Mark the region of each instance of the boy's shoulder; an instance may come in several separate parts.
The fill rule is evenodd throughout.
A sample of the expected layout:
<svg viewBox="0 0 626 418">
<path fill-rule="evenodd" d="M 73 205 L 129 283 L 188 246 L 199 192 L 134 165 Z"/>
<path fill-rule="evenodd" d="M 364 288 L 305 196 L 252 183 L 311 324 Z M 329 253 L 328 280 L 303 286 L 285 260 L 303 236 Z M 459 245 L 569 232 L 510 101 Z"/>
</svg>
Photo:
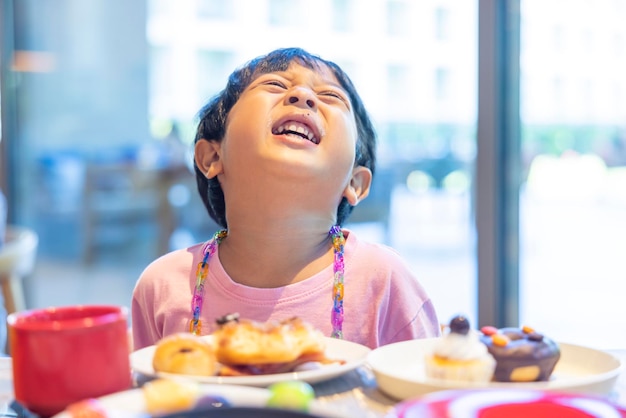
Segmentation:
<svg viewBox="0 0 626 418">
<path fill-rule="evenodd" d="M 379 255 L 401 257 L 399 252 L 394 248 L 384 243 L 361 237 L 357 235 L 354 231 L 347 229 L 349 234 L 345 245 L 351 247 L 354 249 L 374 256 Z"/>
<path fill-rule="evenodd" d="M 390 263 L 391 265 L 404 264 L 403 256 L 394 248 L 386 244 L 370 240 L 360 238 L 352 231 L 348 230 L 349 234 L 346 243 L 346 251 L 348 257 L 352 256 L 362 260 L 369 260 L 378 263 Z"/>
<path fill-rule="evenodd" d="M 176 249 L 169 252 L 159 257 L 148 264 L 142 275 L 149 274 L 153 272 L 159 272 L 161 275 L 164 272 L 170 272 L 173 270 L 177 270 L 181 267 L 191 265 L 190 261 L 201 258 L 201 254 L 204 247 L 204 243 L 198 243 L 186 248 Z"/>
<path fill-rule="evenodd" d="M 415 287 L 417 283 L 417 279 L 412 271 L 412 269 L 407 260 L 395 249 L 387 245 L 373 241 L 361 240 L 354 235 L 347 238 L 345 251 L 346 257 L 346 272 L 348 269 L 357 276 L 361 275 L 368 278 L 367 282 L 369 287 L 374 288 L 386 288 L 390 287 L 399 291 L 405 291 L 409 287 Z"/>
</svg>

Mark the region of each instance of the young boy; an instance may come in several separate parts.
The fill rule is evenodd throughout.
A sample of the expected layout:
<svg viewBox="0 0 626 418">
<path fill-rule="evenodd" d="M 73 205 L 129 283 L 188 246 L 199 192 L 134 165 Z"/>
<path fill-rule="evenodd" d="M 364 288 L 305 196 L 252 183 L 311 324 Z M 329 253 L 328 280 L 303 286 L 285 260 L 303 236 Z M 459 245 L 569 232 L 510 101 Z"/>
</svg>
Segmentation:
<svg viewBox="0 0 626 418">
<path fill-rule="evenodd" d="M 201 110 L 195 142 L 195 167 L 198 189 L 210 216 L 225 229 L 208 242 L 169 253 L 151 263 L 138 279 L 132 301 L 132 328 L 135 349 L 154 344 L 166 335 L 187 330 L 199 334 L 210 334 L 215 328 L 217 318 L 236 312 L 242 317 L 259 321 L 284 320 L 297 316 L 311 323 L 326 335 L 353 341 L 373 348 L 393 342 L 439 335 L 440 327 L 432 302 L 400 256 L 393 250 L 382 245 L 360 241 L 352 231 L 340 229 L 353 207 L 368 195 L 375 166 L 375 132 L 361 100 L 348 76 L 335 64 L 296 47 L 277 50 L 251 61 L 231 74 L 226 87 Z"/>
</svg>

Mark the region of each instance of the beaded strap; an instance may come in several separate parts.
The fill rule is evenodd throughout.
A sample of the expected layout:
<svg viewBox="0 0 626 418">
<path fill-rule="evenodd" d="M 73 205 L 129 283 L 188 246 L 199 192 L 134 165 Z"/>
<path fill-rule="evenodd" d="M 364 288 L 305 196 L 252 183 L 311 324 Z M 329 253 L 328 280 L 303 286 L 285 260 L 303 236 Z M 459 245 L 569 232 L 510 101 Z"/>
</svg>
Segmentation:
<svg viewBox="0 0 626 418">
<path fill-rule="evenodd" d="M 200 319 L 200 315 L 202 310 L 204 294 L 204 285 L 205 281 L 208 276 L 208 263 L 210 258 L 215 252 L 222 239 L 227 236 L 227 230 L 219 230 L 214 235 L 212 239 L 208 243 L 204 251 L 204 256 L 201 262 L 198 264 L 196 272 L 196 282 L 192 298 L 192 318 L 190 322 L 190 332 L 195 335 L 199 335 L 202 327 L 202 323 Z"/>
<path fill-rule="evenodd" d="M 334 277 L 332 297 L 333 297 L 333 306 L 331 316 L 331 321 L 333 329 L 331 337 L 340 339 L 344 339 L 342 329 L 344 314 L 343 306 L 344 290 L 344 249 L 345 239 L 342 231 L 340 227 L 336 225 L 330 229 L 334 251 L 334 263 L 333 267 Z"/>
<path fill-rule="evenodd" d="M 333 271 L 334 275 L 332 296 L 333 300 L 333 306 L 331 314 L 331 321 L 333 330 L 331 336 L 334 338 L 343 339 L 343 334 L 342 329 L 344 314 L 343 306 L 344 288 L 344 248 L 345 240 L 343 232 L 339 226 L 335 225 L 330 229 L 329 234 L 331 234 L 334 253 Z M 204 294 L 204 286 L 208 273 L 208 266 L 210 258 L 216 251 L 223 238 L 227 236 L 227 230 L 221 230 L 216 232 L 211 240 L 205 246 L 203 260 L 198 264 L 196 272 L 196 282 L 192 298 L 191 311 L 192 309 L 192 318 L 189 325 L 190 332 L 196 335 L 200 335 L 202 324 L 200 317 L 202 310 Z"/>
</svg>

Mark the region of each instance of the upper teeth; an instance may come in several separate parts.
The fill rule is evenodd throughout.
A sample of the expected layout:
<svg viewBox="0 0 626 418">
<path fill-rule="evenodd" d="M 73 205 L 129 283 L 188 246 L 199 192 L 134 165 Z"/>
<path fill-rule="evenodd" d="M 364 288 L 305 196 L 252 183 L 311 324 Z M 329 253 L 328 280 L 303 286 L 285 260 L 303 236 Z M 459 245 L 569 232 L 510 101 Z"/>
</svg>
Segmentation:
<svg viewBox="0 0 626 418">
<path fill-rule="evenodd" d="M 311 141 L 316 142 L 314 133 L 310 131 L 306 125 L 296 122 L 290 121 L 285 124 L 278 127 L 277 133 L 282 133 L 285 131 L 292 131 L 301 134 L 306 137 Z"/>
</svg>

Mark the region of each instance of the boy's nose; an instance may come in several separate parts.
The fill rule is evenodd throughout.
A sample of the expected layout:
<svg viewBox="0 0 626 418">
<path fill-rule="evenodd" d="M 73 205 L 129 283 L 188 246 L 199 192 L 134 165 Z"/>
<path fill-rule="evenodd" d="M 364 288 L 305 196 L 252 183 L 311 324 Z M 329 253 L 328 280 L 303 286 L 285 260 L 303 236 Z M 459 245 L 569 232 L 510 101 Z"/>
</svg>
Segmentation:
<svg viewBox="0 0 626 418">
<path fill-rule="evenodd" d="M 315 100 L 307 93 L 301 90 L 295 90 L 288 95 L 288 103 L 293 105 L 297 104 L 306 106 L 312 109 L 315 108 L 316 104 Z"/>
</svg>

